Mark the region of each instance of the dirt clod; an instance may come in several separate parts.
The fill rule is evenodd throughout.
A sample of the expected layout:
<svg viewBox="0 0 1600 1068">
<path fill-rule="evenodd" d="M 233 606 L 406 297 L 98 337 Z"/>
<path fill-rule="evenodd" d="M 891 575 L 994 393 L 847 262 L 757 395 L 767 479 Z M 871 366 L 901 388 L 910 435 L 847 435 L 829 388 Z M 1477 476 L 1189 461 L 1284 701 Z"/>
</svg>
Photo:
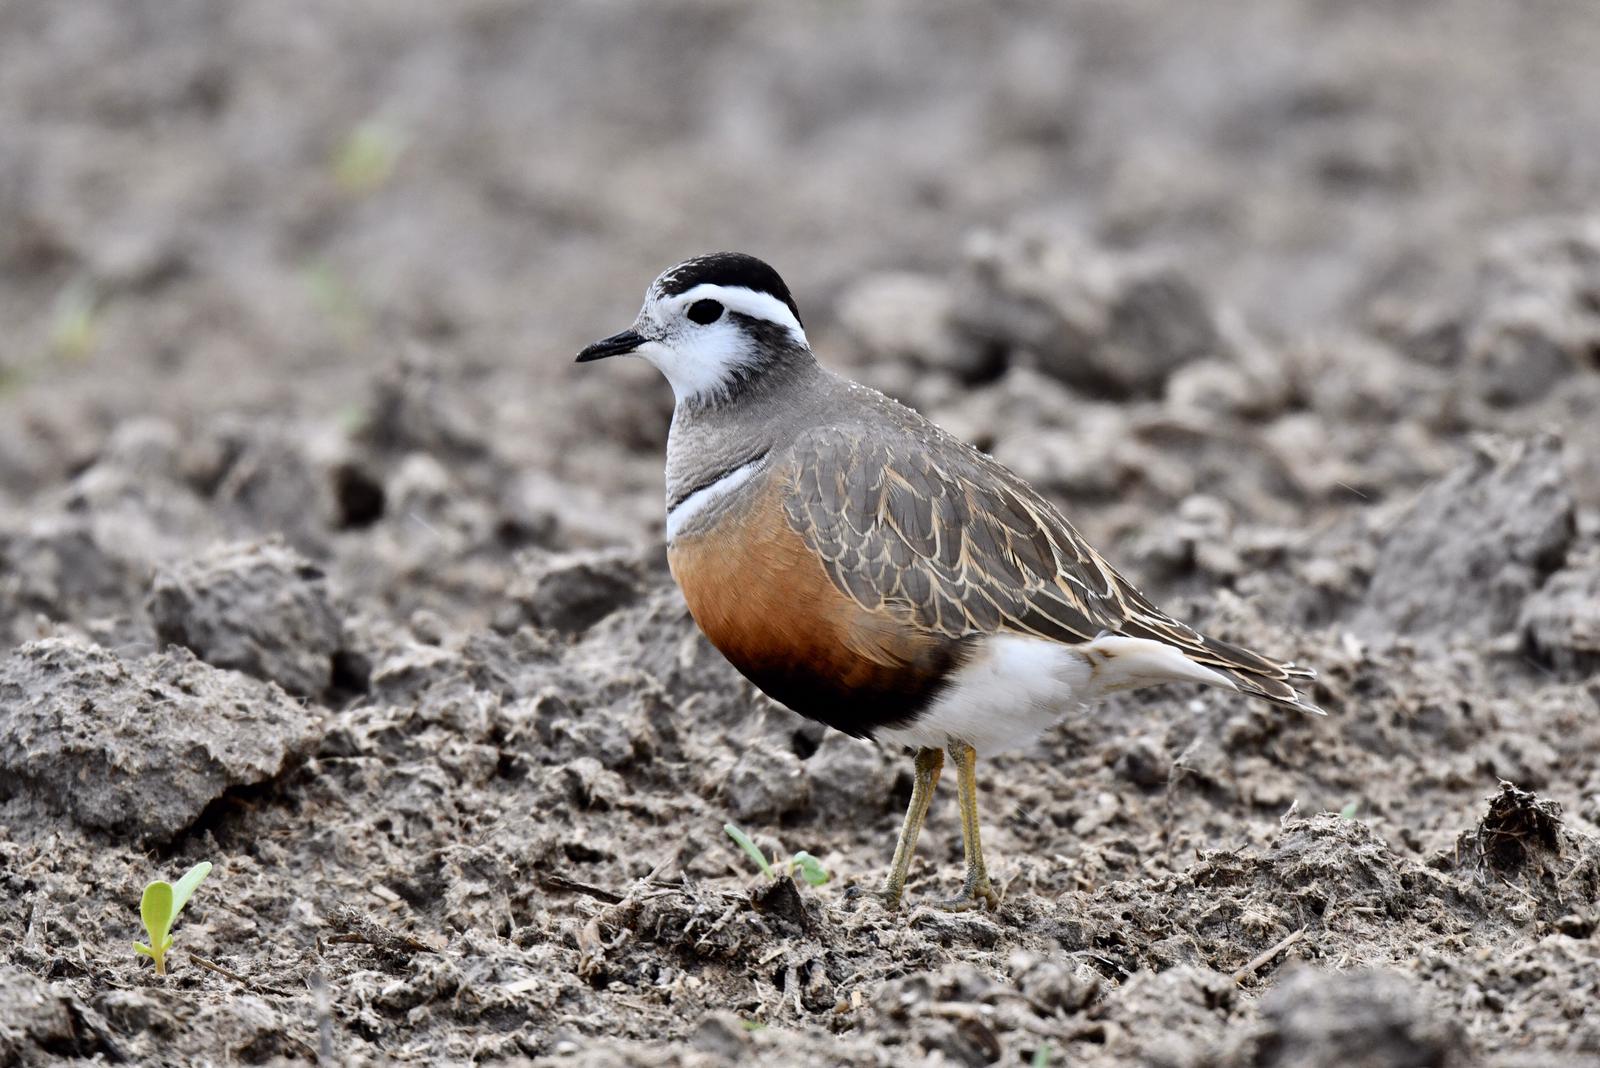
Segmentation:
<svg viewBox="0 0 1600 1068">
<path fill-rule="evenodd" d="M 1581 562 L 1574 557 L 1567 566 L 1550 576 L 1547 582 L 1523 603 L 1519 625 L 1532 651 L 1558 669 L 1578 674 L 1588 674 L 1600 670 L 1600 550 L 1590 548 Z"/>
<path fill-rule="evenodd" d="M 1487 812 L 1469 837 L 1481 862 L 1499 874 L 1516 874 L 1531 868 L 1542 874 L 1548 860 L 1554 860 L 1560 851 L 1561 810 L 1558 804 L 1541 798 L 1508 782 L 1502 782 L 1500 792 L 1490 801 Z"/>
<path fill-rule="evenodd" d="M 1108 256 L 1104 252 L 1029 233 L 990 234 L 973 244 L 969 271 L 951 303 L 959 330 L 968 337 L 967 347 L 981 352 L 985 346 L 1032 354 L 1050 375 L 1094 395 L 1121 398 L 1155 393 L 1175 370 L 1193 361 L 1223 353 L 1225 346 L 1207 301 L 1186 277 L 1169 267 Z"/>
<path fill-rule="evenodd" d="M 1412 344 L 1423 358 L 1442 364 L 1459 377 L 1465 390 L 1493 404 L 1510 407 L 1538 401 L 1575 375 L 1600 369 L 1600 309 L 1594 298 L 1600 291 L 1600 218 L 1588 218 L 1576 226 L 1539 220 L 1517 228 L 1497 239 L 1478 265 L 1473 285 L 1461 307 L 1445 309 L 1415 327 Z"/>
<path fill-rule="evenodd" d="M 775 821 L 786 815 L 804 810 L 810 802 L 812 788 L 803 764 L 792 752 L 763 744 L 756 744 L 745 750 L 729 772 L 720 790 L 731 815 L 737 820 L 754 820 Z"/>
<path fill-rule="evenodd" d="M 1489 443 L 1467 463 L 1418 496 L 1405 513 L 1395 518 L 1378 557 L 1367 595 L 1365 625 L 1411 636 L 1498 636 L 1514 628 L 1523 602 L 1563 561 L 1575 534 L 1574 501 L 1565 470 L 1560 440 L 1547 435 L 1509 442 Z"/>
<path fill-rule="evenodd" d="M 636 600 L 643 591 L 637 554 L 625 551 L 607 551 L 544 555 L 527 558 L 518 587 L 512 593 L 526 608 L 526 614 L 536 624 L 570 635 L 580 634 L 615 610 Z"/>
<path fill-rule="evenodd" d="M 159 570 L 153 580 L 147 609 L 162 643 L 185 646 L 205 662 L 275 682 L 292 694 L 315 698 L 330 689 L 342 635 L 341 623 L 328 598 L 324 574 L 309 561 L 278 542 L 223 545 L 198 559 L 179 562 Z"/>
<path fill-rule="evenodd" d="M 183 832 L 226 789 L 271 781 L 313 750 L 322 734 L 321 717 L 272 686 L 203 664 L 184 648 L 126 661 L 95 645 L 53 637 L 24 645 L 0 663 L 0 772 L 5 780 L 4 801 L 36 803 L 51 813 L 68 815 L 78 825 L 147 843 L 164 842 Z"/>
<path fill-rule="evenodd" d="M 38 978 L 18 969 L 9 968 L 0 973 L 0 1019 L 6 1022 L 0 1026 L 0 1063 L 11 1065 L 44 1064 L 52 1056 L 84 1056 L 93 1050 L 83 1048 L 76 1031 L 67 999 Z"/>
<path fill-rule="evenodd" d="M 1426 1004 L 1415 983 L 1391 971 L 1355 971 L 1330 977 L 1311 969 L 1296 969 L 1262 999 L 1260 1024 L 1243 1049 L 1223 1059 L 1222 1064 L 1235 1068 L 1452 1068 L 1470 1063 L 1459 1029 Z"/>
<path fill-rule="evenodd" d="M 759 885 L 752 893 L 752 905 L 758 910 L 801 930 L 809 929 L 813 922 L 807 911 L 798 886 L 793 878 L 784 876 Z"/>
</svg>

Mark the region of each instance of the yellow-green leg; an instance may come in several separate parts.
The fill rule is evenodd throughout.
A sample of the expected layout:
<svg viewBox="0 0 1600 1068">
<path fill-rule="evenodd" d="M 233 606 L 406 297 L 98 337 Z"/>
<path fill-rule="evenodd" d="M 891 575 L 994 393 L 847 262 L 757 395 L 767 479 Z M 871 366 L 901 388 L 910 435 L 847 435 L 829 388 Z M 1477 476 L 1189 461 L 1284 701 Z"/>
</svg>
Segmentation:
<svg viewBox="0 0 1600 1068">
<path fill-rule="evenodd" d="M 963 910 L 984 906 L 992 910 L 999 908 L 1000 897 L 993 887 L 984 864 L 980 839 L 976 776 L 975 772 L 977 755 L 973 747 L 964 743 L 952 741 L 947 750 L 956 769 L 966 868 L 966 875 L 961 895 L 946 906 L 954 909 Z"/>
<path fill-rule="evenodd" d="M 899 906 L 907 877 L 910 862 L 943 766 L 944 753 L 936 748 L 920 748 L 915 755 L 915 770 L 912 793 L 897 843 L 889 876 L 884 892 L 884 904 L 892 910 Z"/>
</svg>

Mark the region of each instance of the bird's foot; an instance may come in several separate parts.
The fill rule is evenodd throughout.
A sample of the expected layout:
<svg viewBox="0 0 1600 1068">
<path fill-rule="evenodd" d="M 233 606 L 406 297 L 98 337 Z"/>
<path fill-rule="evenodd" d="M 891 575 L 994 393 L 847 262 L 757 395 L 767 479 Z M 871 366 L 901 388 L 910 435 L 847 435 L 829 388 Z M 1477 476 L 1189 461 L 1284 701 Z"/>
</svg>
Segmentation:
<svg viewBox="0 0 1600 1068">
<path fill-rule="evenodd" d="M 969 877 L 960 894 L 954 898 L 941 902 L 939 907 L 949 911 L 961 912 L 982 909 L 990 911 L 998 911 L 1001 903 L 1001 898 L 986 874 L 975 879 Z"/>
</svg>

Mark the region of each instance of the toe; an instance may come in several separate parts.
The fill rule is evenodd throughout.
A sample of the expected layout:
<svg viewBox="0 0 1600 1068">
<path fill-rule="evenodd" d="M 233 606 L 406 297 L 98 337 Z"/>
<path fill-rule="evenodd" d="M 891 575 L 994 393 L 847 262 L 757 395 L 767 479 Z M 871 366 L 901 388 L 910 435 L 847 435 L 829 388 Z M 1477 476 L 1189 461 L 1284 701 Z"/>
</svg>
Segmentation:
<svg viewBox="0 0 1600 1068">
<path fill-rule="evenodd" d="M 962 894 L 952 899 L 940 902 L 939 907 L 947 911 L 960 912 L 979 910 L 997 911 L 1001 903 L 1000 895 L 988 883 L 964 890 Z"/>
</svg>

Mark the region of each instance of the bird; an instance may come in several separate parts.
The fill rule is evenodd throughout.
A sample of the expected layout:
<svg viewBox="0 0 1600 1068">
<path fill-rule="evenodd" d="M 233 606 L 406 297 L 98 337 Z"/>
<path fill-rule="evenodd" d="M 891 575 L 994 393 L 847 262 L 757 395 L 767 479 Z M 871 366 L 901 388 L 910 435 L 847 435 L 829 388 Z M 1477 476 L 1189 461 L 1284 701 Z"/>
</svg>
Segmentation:
<svg viewBox="0 0 1600 1068">
<path fill-rule="evenodd" d="M 947 755 L 956 775 L 966 875 L 952 910 L 1001 906 L 980 845 L 977 758 L 1024 747 L 1071 712 L 1112 693 L 1172 682 L 1200 683 L 1308 713 L 1323 714 L 1300 690 L 1316 672 L 1205 635 L 1161 610 L 1088 544 L 1057 506 L 1004 465 L 897 401 L 823 367 L 810 346 L 796 301 L 775 269 L 748 253 L 720 252 L 689 258 L 656 276 L 631 327 L 582 348 L 578 363 L 620 356 L 640 357 L 663 374 L 675 395 L 665 462 L 665 534 L 670 570 L 699 629 L 741 674 L 778 704 L 839 731 L 913 753 L 912 791 L 881 896 L 889 910 L 901 905 L 911 860 Z"/>
</svg>

